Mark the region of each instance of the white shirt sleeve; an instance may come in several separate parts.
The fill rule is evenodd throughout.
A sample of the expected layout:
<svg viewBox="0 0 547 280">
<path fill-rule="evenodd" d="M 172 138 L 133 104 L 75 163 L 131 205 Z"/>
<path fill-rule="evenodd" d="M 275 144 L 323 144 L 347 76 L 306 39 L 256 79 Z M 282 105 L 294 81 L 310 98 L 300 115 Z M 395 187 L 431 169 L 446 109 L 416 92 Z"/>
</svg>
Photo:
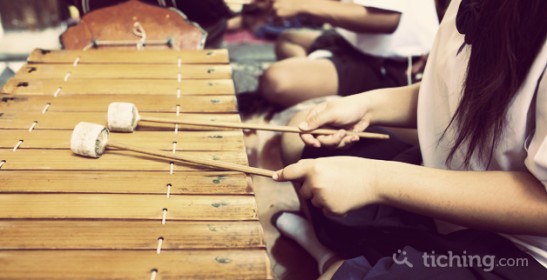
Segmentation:
<svg viewBox="0 0 547 280">
<path fill-rule="evenodd" d="M 535 132 L 531 141 L 527 148 L 527 157 L 525 161 L 525 164 L 528 170 L 543 184 L 547 192 L 547 76 L 544 71 L 538 86 L 536 97 L 536 114 L 535 118 L 536 122 Z"/>
<path fill-rule="evenodd" d="M 379 9 L 392 11 L 402 13 L 406 4 L 408 0 L 354 0 L 352 1 L 356 4 L 362 5 L 366 7 L 375 8 Z"/>
</svg>

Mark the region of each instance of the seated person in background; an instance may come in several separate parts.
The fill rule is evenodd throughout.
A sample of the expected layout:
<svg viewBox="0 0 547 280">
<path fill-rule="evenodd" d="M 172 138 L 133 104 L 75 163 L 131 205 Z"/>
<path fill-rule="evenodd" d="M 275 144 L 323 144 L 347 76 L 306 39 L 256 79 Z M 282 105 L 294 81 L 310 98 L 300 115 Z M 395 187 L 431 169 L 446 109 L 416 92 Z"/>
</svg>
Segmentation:
<svg viewBox="0 0 547 280">
<path fill-rule="evenodd" d="M 438 26 L 434 0 L 396 1 L 374 0 L 344 0 L 340 2 L 325 0 L 274 0 L 273 9 L 279 17 L 285 18 L 301 14 L 311 15 L 336 27 L 321 34 L 309 33 L 297 44 L 281 46 L 277 50 L 281 57 L 297 55 L 275 63 L 265 71 L 260 81 L 260 90 L 264 98 L 275 104 L 287 107 L 312 98 L 333 95 L 348 95 L 373 89 L 394 86 L 401 86 L 408 83 L 406 72 L 409 67 L 408 57 L 421 56 L 428 53 Z M 302 57 L 306 53 L 309 57 Z"/>
<path fill-rule="evenodd" d="M 283 19 L 276 17 L 272 14 L 272 9 L 271 0 L 254 0 L 252 3 L 244 5 L 240 14 L 232 18 L 228 22 L 228 31 L 235 31 L 244 28 L 249 30 L 256 38 L 263 39 L 276 40 L 284 31 L 301 28 L 319 29 L 324 25 L 316 19 L 305 15 L 298 15 L 294 17 Z"/>
<path fill-rule="evenodd" d="M 292 57 L 306 57 L 312 43 L 324 32 L 318 29 L 317 22 L 314 29 L 306 28 L 296 29 L 296 28 L 287 30 L 280 34 L 275 43 L 275 51 L 277 59 L 280 60 Z M 435 0 L 436 4 L 436 10 L 439 21 L 443 19 L 442 18 L 450 1 L 451 0 Z M 413 61 L 413 67 L 415 68 L 413 74 L 415 74 L 424 69 L 427 58 L 427 55 L 423 55 L 420 61 L 416 62 Z"/>
<path fill-rule="evenodd" d="M 280 232 L 301 244 L 318 262 L 321 269 L 334 273 L 333 279 L 547 279 L 547 72 L 547 25 L 542 23 L 547 12 L 547 1 L 541 0 L 452 0 L 433 45 L 421 84 L 366 92 L 323 103 L 295 117 L 293 124 L 300 123 L 301 137 L 285 134 L 282 141 L 285 162 L 298 162 L 287 166 L 273 176 L 275 180 L 299 182 L 297 188 L 307 219 L 291 213 L 282 213 L 274 222 Z M 326 126 L 355 131 L 382 131 L 375 125 L 418 128 L 420 151 L 398 140 L 394 135 L 388 140 L 357 139 L 343 131 L 331 136 L 312 136 L 304 131 Z"/>
</svg>

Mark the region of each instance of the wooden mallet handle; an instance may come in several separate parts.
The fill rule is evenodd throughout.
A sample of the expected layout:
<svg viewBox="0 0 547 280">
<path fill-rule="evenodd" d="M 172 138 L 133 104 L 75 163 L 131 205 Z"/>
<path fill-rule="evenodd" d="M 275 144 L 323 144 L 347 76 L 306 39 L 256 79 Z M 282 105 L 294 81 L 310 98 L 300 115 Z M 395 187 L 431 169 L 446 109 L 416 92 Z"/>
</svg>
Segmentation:
<svg viewBox="0 0 547 280">
<path fill-rule="evenodd" d="M 290 126 L 269 125 L 259 124 L 240 123 L 230 122 L 204 121 L 185 120 L 169 119 L 141 116 L 140 117 L 140 121 L 145 121 L 159 123 L 165 123 L 178 124 L 202 126 L 216 127 L 260 130 L 284 132 L 297 133 L 303 133 L 299 128 Z M 389 135 L 376 133 L 362 132 L 354 132 L 348 131 L 348 135 L 356 135 L 361 138 L 382 139 L 389 139 Z M 317 129 L 307 132 L 311 134 L 322 135 L 331 135 L 337 133 L 339 130 L 329 129 Z"/>
<path fill-rule="evenodd" d="M 238 171 L 272 178 L 274 171 L 242 165 L 231 163 L 212 160 L 193 157 L 193 156 L 184 155 L 171 153 L 128 145 L 109 141 L 106 147 L 111 147 L 126 150 L 133 151 L 145 154 L 151 155 L 177 160 L 189 162 L 198 164 L 220 168 L 226 170 Z"/>
</svg>

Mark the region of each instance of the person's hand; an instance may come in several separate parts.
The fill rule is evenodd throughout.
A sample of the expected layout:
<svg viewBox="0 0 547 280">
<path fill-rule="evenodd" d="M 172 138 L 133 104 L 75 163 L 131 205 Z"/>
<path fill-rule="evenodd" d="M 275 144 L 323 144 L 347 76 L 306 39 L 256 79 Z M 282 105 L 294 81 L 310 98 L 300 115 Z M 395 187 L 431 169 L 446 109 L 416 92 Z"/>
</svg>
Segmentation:
<svg viewBox="0 0 547 280">
<path fill-rule="evenodd" d="M 273 179 L 277 181 L 301 181 L 302 185 L 299 191 L 299 195 L 305 199 L 311 199 L 312 204 L 317 207 L 322 209 L 327 213 L 333 213 L 338 215 L 342 215 L 350 210 L 359 208 L 368 204 L 379 202 L 379 197 L 377 193 L 377 173 L 385 162 L 353 157 L 325 157 L 327 158 L 309 159 L 301 160 L 278 171 L 273 175 Z"/>
<path fill-rule="evenodd" d="M 300 123 L 298 127 L 303 131 L 301 137 L 304 143 L 317 148 L 321 147 L 342 148 L 347 146 L 359 140 L 358 136 L 346 133 L 347 131 L 360 132 L 366 129 L 370 123 L 370 115 L 368 112 L 367 99 L 360 95 L 353 95 L 346 97 L 337 99 L 322 103 L 309 110 L 304 122 Z M 341 129 L 338 133 L 331 135 L 313 135 L 305 132 L 325 126 L 336 129 Z"/>
<path fill-rule="evenodd" d="M 273 0 L 273 4 L 272 7 L 274 12 L 277 17 L 284 18 L 293 17 L 297 15 L 306 11 L 306 6 L 309 5 L 307 0 Z"/>
</svg>

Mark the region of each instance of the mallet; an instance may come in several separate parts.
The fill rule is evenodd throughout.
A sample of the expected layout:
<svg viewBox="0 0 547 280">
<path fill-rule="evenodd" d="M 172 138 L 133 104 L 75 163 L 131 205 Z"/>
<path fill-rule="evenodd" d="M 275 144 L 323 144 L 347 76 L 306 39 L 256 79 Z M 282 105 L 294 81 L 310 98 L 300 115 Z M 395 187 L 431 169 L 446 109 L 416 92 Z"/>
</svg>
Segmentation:
<svg viewBox="0 0 547 280">
<path fill-rule="evenodd" d="M 107 147 L 111 148 L 115 148 L 132 151 L 155 156 L 203 165 L 210 166 L 226 170 L 238 171 L 267 177 L 271 177 L 274 172 L 270 170 L 257 168 L 231 163 L 212 160 L 199 158 L 181 154 L 176 154 L 128 145 L 109 141 L 109 130 L 103 126 L 98 124 L 84 122 L 80 122 L 74 129 L 71 138 L 71 150 L 76 154 L 88 157 L 99 158 L 104 152 Z"/>
<path fill-rule="evenodd" d="M 289 126 L 267 125 L 255 124 L 209 121 L 210 122 L 200 121 L 169 119 L 141 116 L 138 111 L 137 107 L 133 103 L 119 102 L 112 102 L 108 108 L 108 127 L 111 131 L 124 132 L 133 132 L 137 126 L 139 121 L 144 121 L 158 123 L 165 123 L 191 125 L 229 128 L 249 129 L 296 133 L 302 133 L 302 131 L 296 127 Z M 351 135 L 356 135 L 362 138 L 385 139 L 389 139 L 389 135 L 376 133 L 362 132 L 347 132 Z M 329 135 L 337 133 L 339 130 L 329 129 L 317 129 L 309 132 L 309 133 L 319 135 Z"/>
</svg>

